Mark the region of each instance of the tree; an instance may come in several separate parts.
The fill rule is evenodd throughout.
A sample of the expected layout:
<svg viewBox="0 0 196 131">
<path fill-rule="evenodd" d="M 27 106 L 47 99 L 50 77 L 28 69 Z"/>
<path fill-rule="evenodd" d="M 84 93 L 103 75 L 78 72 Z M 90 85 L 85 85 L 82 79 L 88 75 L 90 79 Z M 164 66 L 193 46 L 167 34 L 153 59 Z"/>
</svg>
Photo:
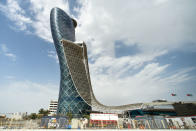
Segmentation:
<svg viewBox="0 0 196 131">
<path fill-rule="evenodd" d="M 38 114 L 43 114 L 44 113 L 44 109 L 42 108 L 40 109 Z"/>
<path fill-rule="evenodd" d="M 31 119 L 36 119 L 37 118 L 37 114 L 35 113 L 31 113 L 28 117 Z"/>
<path fill-rule="evenodd" d="M 44 116 L 48 116 L 49 112 L 49 110 L 45 110 L 42 108 L 40 109 L 38 114 L 42 114 Z"/>
</svg>

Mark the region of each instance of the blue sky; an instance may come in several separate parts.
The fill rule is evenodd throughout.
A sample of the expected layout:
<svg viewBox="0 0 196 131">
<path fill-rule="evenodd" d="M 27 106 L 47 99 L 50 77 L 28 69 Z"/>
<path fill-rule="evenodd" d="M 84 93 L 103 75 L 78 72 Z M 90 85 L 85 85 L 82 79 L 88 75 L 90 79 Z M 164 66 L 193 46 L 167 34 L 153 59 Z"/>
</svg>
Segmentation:
<svg viewBox="0 0 196 131">
<path fill-rule="evenodd" d="M 196 101 L 196 63 L 195 59 L 196 55 L 196 19 L 194 16 L 196 0 L 191 0 L 187 1 L 183 0 L 151 0 L 147 1 L 127 0 L 125 3 L 119 0 L 115 1 L 93 0 L 95 1 L 83 0 L 68 1 L 64 0 L 53 1 L 47 0 L 32 0 L 28 1 L 14 0 L 4 0 L 0 2 L 0 98 L 1 105 L 0 112 L 36 112 L 42 107 L 47 109 L 50 99 L 58 99 L 59 84 L 60 76 L 58 61 L 52 39 L 50 29 L 49 16 L 51 8 L 56 7 L 60 7 L 77 20 L 78 26 L 76 29 L 76 39 L 79 41 L 85 41 L 88 48 L 89 64 L 92 83 L 95 95 L 103 104 L 114 105 L 127 104 L 141 102 L 148 102 L 158 99 L 166 99 L 170 101 Z M 187 92 L 194 95 L 191 97 L 186 97 Z M 177 97 L 172 97 L 170 93 L 176 93 Z"/>
</svg>

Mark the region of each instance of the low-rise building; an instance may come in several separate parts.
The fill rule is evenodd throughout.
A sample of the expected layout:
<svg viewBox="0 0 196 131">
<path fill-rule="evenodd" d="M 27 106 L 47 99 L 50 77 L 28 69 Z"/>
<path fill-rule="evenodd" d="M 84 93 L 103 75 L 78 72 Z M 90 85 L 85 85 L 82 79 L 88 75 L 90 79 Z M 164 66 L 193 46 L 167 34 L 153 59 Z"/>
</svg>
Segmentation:
<svg viewBox="0 0 196 131">
<path fill-rule="evenodd" d="M 14 120 L 22 120 L 26 115 L 27 117 L 27 112 L 24 113 L 20 112 L 15 112 L 17 113 L 13 113 L 10 118 Z"/>
<path fill-rule="evenodd" d="M 57 100 L 51 100 L 50 103 L 49 107 L 49 111 L 50 115 L 49 113 L 50 116 L 55 115 L 56 115 L 57 112 L 58 102 Z"/>
</svg>

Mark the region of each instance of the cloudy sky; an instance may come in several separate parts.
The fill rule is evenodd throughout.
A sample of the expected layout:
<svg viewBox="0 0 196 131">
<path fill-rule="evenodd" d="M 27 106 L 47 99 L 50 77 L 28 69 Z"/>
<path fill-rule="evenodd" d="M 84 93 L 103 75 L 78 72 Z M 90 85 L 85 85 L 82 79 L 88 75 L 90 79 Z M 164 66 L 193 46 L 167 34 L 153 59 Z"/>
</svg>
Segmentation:
<svg viewBox="0 0 196 131">
<path fill-rule="evenodd" d="M 122 2 L 121 0 L 59 0 L 31 0 L 27 1 L 19 0 L 0 0 L 0 104 L 0 112 L 36 112 L 42 107 L 47 109 L 51 99 L 58 99 L 60 75 L 58 61 L 52 39 L 50 29 L 49 17 L 50 11 L 53 7 L 58 7 L 64 10 L 71 16 L 77 20 L 78 24 L 76 31 L 76 39 L 79 41 L 85 41 L 87 45 L 89 61 L 90 72 L 94 93 L 98 100 L 104 104 L 111 105 L 116 105 L 143 102 L 148 102 L 158 99 L 166 99 L 169 101 L 196 101 L 196 19 L 195 15 L 196 9 L 196 0 L 126 0 Z M 194 96 L 189 97 L 185 95 L 189 92 Z M 171 93 L 178 94 L 172 98 Z"/>
</svg>

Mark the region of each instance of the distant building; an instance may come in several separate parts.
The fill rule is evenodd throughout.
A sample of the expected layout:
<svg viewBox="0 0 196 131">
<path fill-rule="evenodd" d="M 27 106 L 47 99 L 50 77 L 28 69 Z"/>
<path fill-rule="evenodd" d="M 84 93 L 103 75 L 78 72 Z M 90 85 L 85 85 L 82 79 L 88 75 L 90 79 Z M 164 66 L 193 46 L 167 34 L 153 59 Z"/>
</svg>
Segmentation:
<svg viewBox="0 0 196 131">
<path fill-rule="evenodd" d="M 13 113 L 10 118 L 14 120 L 22 120 L 26 115 L 27 117 L 27 112 L 24 113 L 20 112 L 15 112 L 17 113 Z"/>
<path fill-rule="evenodd" d="M 178 116 L 196 116 L 196 103 L 186 103 L 181 102 L 177 103 L 174 103 L 173 105 L 176 112 Z"/>
<path fill-rule="evenodd" d="M 57 112 L 58 102 L 57 100 L 51 100 L 50 103 L 49 107 L 49 111 L 50 115 L 56 115 Z"/>
<path fill-rule="evenodd" d="M 6 115 L 5 114 L 1 114 L 0 117 L 0 119 L 5 119 L 6 117 Z"/>
</svg>

